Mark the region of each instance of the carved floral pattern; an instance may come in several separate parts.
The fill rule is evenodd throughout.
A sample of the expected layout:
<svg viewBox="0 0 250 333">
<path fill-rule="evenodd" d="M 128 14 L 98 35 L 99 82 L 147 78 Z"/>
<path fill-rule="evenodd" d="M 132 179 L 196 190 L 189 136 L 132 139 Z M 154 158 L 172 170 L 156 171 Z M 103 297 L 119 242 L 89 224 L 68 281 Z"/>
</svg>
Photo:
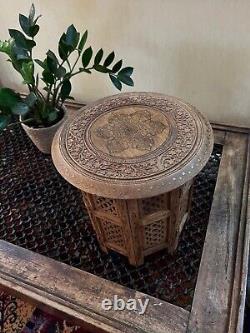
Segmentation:
<svg viewBox="0 0 250 333">
<path fill-rule="evenodd" d="M 196 160 L 197 165 L 196 168 L 200 170 L 200 165 L 205 165 L 203 161 L 207 161 L 213 142 L 213 137 L 211 127 L 204 117 L 191 106 L 180 101 L 174 98 L 169 98 L 163 95 L 144 93 L 137 94 L 130 93 L 107 98 L 85 109 L 83 113 L 62 129 L 61 136 L 61 150 L 65 160 L 74 168 L 83 174 L 91 174 L 95 177 L 100 177 L 123 180 L 130 179 L 141 181 L 143 177 L 154 177 L 165 172 L 171 174 L 171 170 L 182 170 L 186 160 Z M 97 116 L 116 108 L 129 105 L 142 105 L 158 109 L 164 112 L 166 118 L 174 123 L 173 141 L 161 150 L 158 149 L 151 152 L 150 158 L 141 157 L 137 159 L 127 161 L 117 160 L 106 155 L 99 157 L 87 142 L 87 129 Z M 197 151 L 199 151 L 199 155 L 197 158 Z"/>
<path fill-rule="evenodd" d="M 155 136 L 163 132 L 166 127 L 162 122 L 152 120 L 150 112 L 146 110 L 141 110 L 131 113 L 133 114 L 121 114 L 111 115 L 108 120 L 108 124 L 96 129 L 96 135 L 100 137 L 106 141 L 106 145 L 111 155 L 112 154 L 126 150 L 130 148 L 145 151 L 150 151 L 155 145 Z"/>
</svg>

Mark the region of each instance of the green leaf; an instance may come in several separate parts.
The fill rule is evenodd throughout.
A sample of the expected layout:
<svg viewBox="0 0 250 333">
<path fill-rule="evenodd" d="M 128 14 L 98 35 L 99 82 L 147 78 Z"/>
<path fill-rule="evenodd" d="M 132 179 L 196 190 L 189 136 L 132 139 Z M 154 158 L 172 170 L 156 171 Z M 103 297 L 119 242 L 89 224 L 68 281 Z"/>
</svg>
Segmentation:
<svg viewBox="0 0 250 333">
<path fill-rule="evenodd" d="M 85 44 L 87 40 L 88 35 L 88 31 L 86 30 L 83 35 L 79 43 L 78 48 L 80 54 L 81 52 L 82 51 Z"/>
<path fill-rule="evenodd" d="M 122 64 L 123 60 L 120 60 L 113 66 L 112 71 L 114 73 L 115 73 L 120 70 L 120 69 L 122 66 Z"/>
<path fill-rule="evenodd" d="M 27 40 L 26 44 L 27 42 L 27 49 L 30 50 L 35 46 L 36 46 L 36 42 L 32 40 Z"/>
<path fill-rule="evenodd" d="M 0 52 L 2 52 L 8 54 L 10 57 L 12 45 L 11 44 L 11 40 L 7 40 L 9 41 L 0 41 Z"/>
<path fill-rule="evenodd" d="M 38 88 L 39 82 L 39 73 L 36 74 L 35 86 Z"/>
<path fill-rule="evenodd" d="M 15 41 L 16 45 L 23 48 L 26 48 L 26 39 L 24 35 L 19 31 L 14 29 L 9 29 L 10 38 L 11 36 Z"/>
<path fill-rule="evenodd" d="M 134 82 L 133 81 L 130 77 L 126 76 L 117 75 L 119 76 L 117 77 L 120 81 L 129 86 L 134 86 Z"/>
<path fill-rule="evenodd" d="M 94 64 L 96 65 L 100 63 L 102 59 L 103 55 L 103 49 L 100 49 L 97 53 L 94 60 Z"/>
<path fill-rule="evenodd" d="M 48 50 L 46 54 L 47 56 L 46 63 L 47 61 L 47 66 L 48 70 L 52 72 L 52 73 L 56 73 L 58 64 L 58 61 L 56 55 L 50 50 Z"/>
<path fill-rule="evenodd" d="M 94 69 L 99 72 L 106 73 L 108 73 L 112 71 L 110 70 L 104 66 L 97 64 L 98 65 L 94 65 Z"/>
<path fill-rule="evenodd" d="M 133 68 L 131 67 L 125 67 L 119 71 L 118 75 L 122 76 L 126 76 L 130 77 L 131 76 L 133 72 Z"/>
<path fill-rule="evenodd" d="M 42 61 L 38 59 L 33 60 L 44 69 L 46 69 L 46 64 Z"/>
<path fill-rule="evenodd" d="M 18 47 L 27 48 L 27 40 L 25 36 L 20 31 L 13 29 L 9 29 L 9 33 L 11 37 L 15 40 L 15 42 Z"/>
<path fill-rule="evenodd" d="M 19 22 L 22 29 L 26 35 L 30 36 L 30 23 L 29 19 L 25 16 L 21 14 L 19 14 Z"/>
<path fill-rule="evenodd" d="M 76 49 L 80 38 L 80 34 L 78 31 L 77 34 L 74 45 L 73 44 L 74 51 Z"/>
<path fill-rule="evenodd" d="M 14 54 L 16 58 L 16 60 L 30 60 L 30 57 L 27 50 L 16 46 L 17 45 L 13 45 L 12 50 L 12 55 Z"/>
<path fill-rule="evenodd" d="M 33 61 L 28 61 L 30 62 L 23 62 L 21 67 L 21 71 L 20 71 L 25 83 L 30 84 L 34 83 L 34 65 Z"/>
<path fill-rule="evenodd" d="M 66 35 L 67 34 L 63 33 L 59 41 L 58 47 L 58 51 L 59 55 L 62 60 L 66 60 L 69 53 L 69 49 L 68 45 L 65 44 Z"/>
<path fill-rule="evenodd" d="M 31 37 L 35 37 L 35 36 L 38 32 L 40 28 L 39 25 L 33 25 L 35 26 L 31 26 L 29 30 L 29 36 Z"/>
<path fill-rule="evenodd" d="M 66 48 L 61 45 L 59 45 L 58 50 L 59 55 L 62 60 L 66 60 L 67 58 L 68 52 Z"/>
<path fill-rule="evenodd" d="M 104 66 L 108 67 L 113 61 L 115 57 L 115 55 L 114 51 L 110 53 L 107 57 L 104 62 Z"/>
<path fill-rule="evenodd" d="M 122 85 L 120 81 L 114 76 L 113 75 L 109 75 L 110 78 L 113 84 L 117 89 L 121 91 L 122 89 Z"/>
<path fill-rule="evenodd" d="M 80 36 L 80 35 L 77 31 L 73 24 L 69 26 L 67 30 L 65 40 L 65 44 L 71 47 L 71 50 L 74 50 L 76 47 L 78 43 Z"/>
<path fill-rule="evenodd" d="M 1 88 L 0 91 L 0 109 L 3 108 L 12 109 L 17 103 L 21 101 L 21 99 L 20 95 L 15 92 L 15 91 L 9 88 Z"/>
<path fill-rule="evenodd" d="M 49 110 L 48 117 L 49 122 L 53 122 L 57 119 L 58 115 L 57 111 L 53 110 L 51 110 L 50 112 Z"/>
<path fill-rule="evenodd" d="M 61 67 L 58 68 L 55 73 L 56 77 L 60 79 L 60 78 L 64 77 L 66 73 L 66 69 L 65 68 L 61 66 Z"/>
<path fill-rule="evenodd" d="M 31 20 L 27 17 L 21 14 L 19 14 L 19 22 L 22 29 L 27 36 L 32 37 L 33 37 L 38 33 L 39 29 L 39 25 L 34 24 L 37 23 L 33 21 L 34 18 Z M 35 20 L 37 21 L 39 17 Z"/>
<path fill-rule="evenodd" d="M 93 52 L 92 48 L 90 47 L 88 48 L 83 52 L 82 59 L 82 64 L 84 68 L 87 67 L 91 59 Z"/>
<path fill-rule="evenodd" d="M 45 70 L 42 72 L 43 80 L 46 84 L 53 84 L 54 82 L 54 75 L 50 72 L 46 70 Z"/>
<path fill-rule="evenodd" d="M 30 107 L 28 108 L 32 108 L 35 104 L 37 100 L 37 97 L 35 93 L 34 92 L 30 92 L 30 93 L 25 99 L 25 103 Z"/>
<path fill-rule="evenodd" d="M 11 119 L 11 115 L 9 114 L 0 114 L 0 130 L 2 130 L 7 127 L 7 126 L 9 123 Z"/>
<path fill-rule="evenodd" d="M 64 77 L 64 79 L 65 81 L 70 79 L 71 78 L 71 74 L 70 73 L 66 73 Z"/>
<path fill-rule="evenodd" d="M 55 63 L 58 63 L 58 60 L 54 52 L 50 50 L 48 50 L 46 54 L 47 56 L 48 57 L 52 59 Z"/>
<path fill-rule="evenodd" d="M 29 106 L 26 104 L 22 102 L 18 102 L 12 109 L 13 114 L 20 115 L 24 115 L 28 113 L 29 111 Z"/>
<path fill-rule="evenodd" d="M 34 20 L 33 24 L 35 25 L 40 17 L 42 17 L 42 15 L 38 15 L 36 19 Z"/>
<path fill-rule="evenodd" d="M 35 8 L 34 4 L 32 4 L 29 12 L 29 18 L 31 24 L 34 20 L 35 14 Z"/>
<path fill-rule="evenodd" d="M 64 81 L 64 82 L 61 88 L 60 95 L 63 102 L 70 94 L 71 90 L 71 87 L 72 89 L 71 84 L 69 80 L 68 80 Z"/>
<path fill-rule="evenodd" d="M 23 33 L 17 30 L 13 29 L 9 29 L 9 33 L 11 37 L 15 40 L 15 44 L 19 47 L 25 49 L 30 50 L 37 44 L 32 40 L 28 40 L 23 34 Z"/>
</svg>

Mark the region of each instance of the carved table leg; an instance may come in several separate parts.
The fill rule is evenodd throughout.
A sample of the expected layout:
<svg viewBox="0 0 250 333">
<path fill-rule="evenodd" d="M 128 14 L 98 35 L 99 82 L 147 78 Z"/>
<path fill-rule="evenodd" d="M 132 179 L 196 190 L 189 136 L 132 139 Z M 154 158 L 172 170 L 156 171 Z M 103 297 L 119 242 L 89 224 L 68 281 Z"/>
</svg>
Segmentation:
<svg viewBox="0 0 250 333">
<path fill-rule="evenodd" d="M 192 187 L 193 179 L 180 187 L 170 192 L 171 196 L 171 221 L 170 226 L 171 224 L 168 240 L 168 249 L 170 253 L 173 253 L 176 249 L 178 245 L 180 235 L 186 221 L 189 215 L 190 210 L 191 206 L 192 191 Z"/>
<path fill-rule="evenodd" d="M 89 193 L 82 192 L 83 198 L 84 203 L 89 215 L 90 219 L 92 223 L 93 228 L 95 231 L 99 244 L 99 245 L 104 252 L 108 254 L 108 250 L 106 246 L 105 245 L 104 236 L 101 230 L 98 222 L 94 213 L 94 204 L 92 199 L 92 195 L 88 194 Z"/>
<path fill-rule="evenodd" d="M 132 228 L 130 224 L 130 218 L 135 217 L 128 206 L 126 200 L 114 199 L 100 197 L 86 193 L 83 193 L 84 202 L 89 214 L 92 225 L 95 231 L 101 248 L 106 252 L 111 249 L 124 255 L 127 256 L 131 265 L 137 265 L 143 263 L 143 253 L 140 258 L 136 249 L 137 245 L 136 236 L 134 235 L 136 222 Z"/>
<path fill-rule="evenodd" d="M 86 193 L 83 193 L 84 202 L 87 209 L 101 248 L 106 252 L 111 249 L 128 257 L 130 264 L 136 266 L 143 264 L 145 256 L 165 248 L 167 248 L 171 254 L 176 250 L 181 232 L 190 210 L 191 194 L 191 189 L 192 181 L 189 182 L 174 190 L 151 198 L 123 200 L 100 197 Z"/>
<path fill-rule="evenodd" d="M 134 199 L 135 200 L 126 200 L 127 210 L 128 215 L 129 219 L 129 226 L 131 230 L 132 244 L 131 246 L 133 250 L 133 254 L 129 257 L 129 261 L 131 265 L 137 266 L 142 265 L 144 261 L 143 243 L 143 233 L 141 219 L 140 217 L 139 204 L 138 200 Z"/>
</svg>

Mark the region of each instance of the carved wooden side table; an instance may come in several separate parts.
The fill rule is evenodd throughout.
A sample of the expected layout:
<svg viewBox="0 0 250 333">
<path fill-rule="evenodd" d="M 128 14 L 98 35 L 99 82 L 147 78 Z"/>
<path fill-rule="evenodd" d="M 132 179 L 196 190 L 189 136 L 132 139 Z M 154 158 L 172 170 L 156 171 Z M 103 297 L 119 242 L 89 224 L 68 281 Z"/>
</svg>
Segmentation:
<svg viewBox="0 0 250 333">
<path fill-rule="evenodd" d="M 126 93 L 105 98 L 85 107 L 73 118 L 68 120 L 65 124 L 57 133 L 53 141 L 52 156 L 56 167 L 63 177 L 83 192 L 83 198 L 101 247 L 105 251 L 112 249 L 128 257 L 130 263 L 134 265 L 142 264 L 145 256 L 164 248 L 172 252 L 176 249 L 179 236 L 189 212 L 190 206 L 192 179 L 205 165 L 211 153 L 213 145 L 213 136 L 210 124 L 201 114 L 190 105 L 176 98 L 154 93 Z"/>
</svg>

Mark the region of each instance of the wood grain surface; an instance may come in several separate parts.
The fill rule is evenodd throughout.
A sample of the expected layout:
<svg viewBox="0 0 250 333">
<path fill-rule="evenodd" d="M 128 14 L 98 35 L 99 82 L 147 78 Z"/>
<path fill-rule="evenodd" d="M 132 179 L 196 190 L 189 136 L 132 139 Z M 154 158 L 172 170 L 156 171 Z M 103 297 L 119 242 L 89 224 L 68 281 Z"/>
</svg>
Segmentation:
<svg viewBox="0 0 250 333">
<path fill-rule="evenodd" d="M 15 291 L 18 295 L 25 296 L 29 299 L 38 304 L 42 304 L 58 310 L 75 319 L 88 329 L 95 327 L 109 333 L 143 333 L 166 333 L 170 332 L 183 333 L 186 331 L 186 324 L 188 319 L 189 313 L 185 310 L 155 298 L 121 286 L 83 271 L 74 268 L 4 241 L 0 241 L 0 285 L 4 286 Z M 117 295 L 126 301 L 131 298 L 149 299 L 149 303 L 147 311 L 144 315 L 139 315 L 139 312 L 125 310 L 123 311 L 104 311 L 101 306 L 102 300 L 106 298 L 112 298 Z"/>
<path fill-rule="evenodd" d="M 244 242 L 242 231 L 245 227 L 246 221 L 245 215 L 242 211 L 242 205 L 246 199 L 243 189 L 246 175 L 247 158 L 248 136 L 244 134 L 228 132 L 225 138 L 225 143 L 216 186 L 203 252 L 188 328 L 188 333 L 207 333 L 218 332 L 222 333 L 235 332 L 236 317 L 238 316 L 238 310 L 239 284 L 238 279 L 242 277 L 241 263 L 242 249 Z"/>
<path fill-rule="evenodd" d="M 211 126 L 206 118 L 192 106 L 177 98 L 155 93 L 122 93 L 99 100 L 86 106 L 78 112 L 77 116 L 68 119 L 54 138 L 52 149 L 52 158 L 57 169 L 64 178 L 82 191 L 107 198 L 132 199 L 150 197 L 170 191 L 184 184 L 195 176 L 204 166 L 208 160 L 213 148 L 213 134 Z"/>
</svg>

